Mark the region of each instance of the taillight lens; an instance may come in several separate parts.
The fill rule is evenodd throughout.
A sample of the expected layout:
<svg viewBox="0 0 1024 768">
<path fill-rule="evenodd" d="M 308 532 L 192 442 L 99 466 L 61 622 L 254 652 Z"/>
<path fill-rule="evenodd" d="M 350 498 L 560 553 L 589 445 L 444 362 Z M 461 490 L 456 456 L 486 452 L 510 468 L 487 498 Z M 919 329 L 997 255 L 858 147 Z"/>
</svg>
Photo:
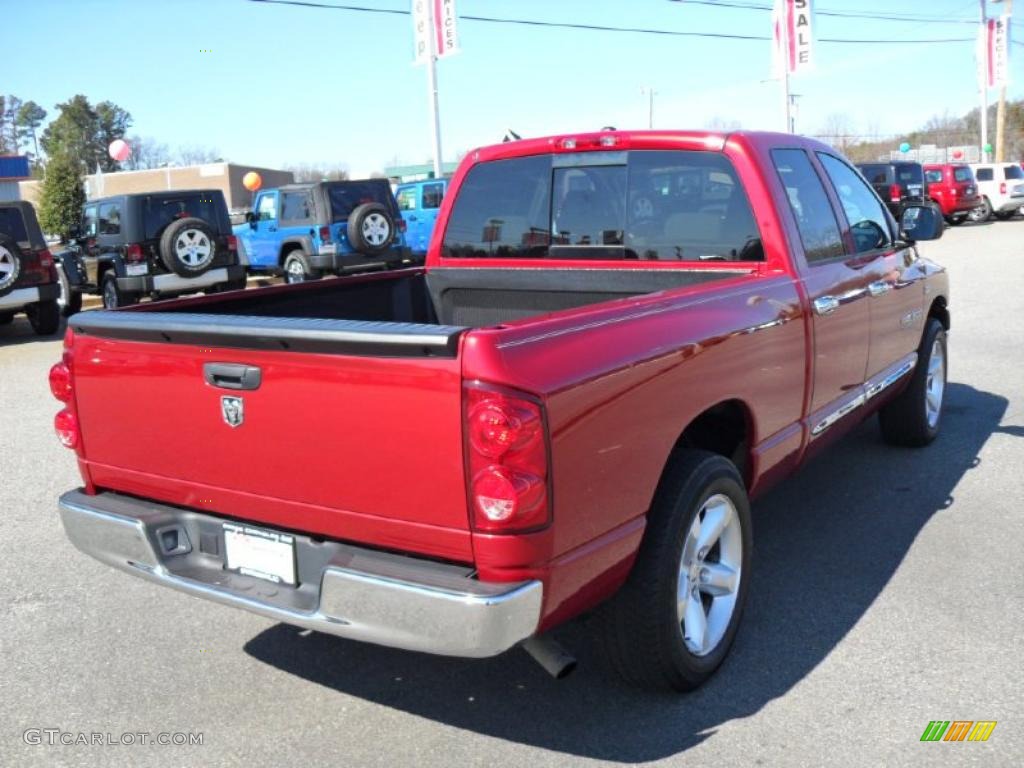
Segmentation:
<svg viewBox="0 0 1024 768">
<path fill-rule="evenodd" d="M 227 247 L 229 251 L 237 251 L 238 247 L 237 241 L 237 237 L 233 235 L 226 236 L 226 241 Z"/>
<path fill-rule="evenodd" d="M 59 440 L 64 447 L 71 448 L 77 448 L 79 441 L 79 431 L 77 419 L 69 409 L 65 408 L 56 415 L 54 421 L 54 428 Z"/>
<path fill-rule="evenodd" d="M 321 226 L 319 229 L 319 236 L 321 243 L 326 244 L 330 244 L 332 240 L 331 237 L 331 232 L 329 226 Z"/>
<path fill-rule="evenodd" d="M 901 199 L 901 189 L 898 184 L 894 184 L 890 186 L 890 198 L 891 202 L 899 202 Z"/>
<path fill-rule="evenodd" d="M 464 395 L 468 490 L 473 528 L 478 531 L 492 533 L 512 533 L 538 529 L 550 523 L 550 507 L 548 495 L 548 466 L 547 443 L 542 407 L 525 395 L 467 385 Z"/>
<path fill-rule="evenodd" d="M 129 245 L 125 248 L 124 257 L 125 262 L 132 263 L 139 263 L 145 260 L 145 255 L 141 244 L 134 243 Z"/>
<path fill-rule="evenodd" d="M 400 232 L 405 233 L 407 230 L 407 223 L 405 219 L 399 218 L 397 222 L 397 227 Z"/>
<path fill-rule="evenodd" d="M 65 403 L 70 401 L 73 393 L 71 372 L 67 364 L 62 361 L 52 366 L 49 373 L 49 383 L 52 394 L 58 400 Z"/>
<path fill-rule="evenodd" d="M 1005 195 L 1007 191 L 1007 186 L 1005 182 L 1000 184 L 1000 193 L 1001 195 Z"/>
</svg>

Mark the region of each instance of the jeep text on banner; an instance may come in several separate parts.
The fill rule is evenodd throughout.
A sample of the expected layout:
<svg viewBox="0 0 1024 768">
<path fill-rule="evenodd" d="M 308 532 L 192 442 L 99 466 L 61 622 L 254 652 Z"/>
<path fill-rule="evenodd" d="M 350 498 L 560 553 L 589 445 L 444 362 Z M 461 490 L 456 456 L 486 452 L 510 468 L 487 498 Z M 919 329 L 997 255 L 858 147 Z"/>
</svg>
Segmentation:
<svg viewBox="0 0 1024 768">
<path fill-rule="evenodd" d="M 412 0 L 411 10 L 414 34 L 414 65 L 427 63 L 431 54 L 431 33 L 430 0 Z"/>
<path fill-rule="evenodd" d="M 791 74 L 810 69 L 813 63 L 813 49 L 812 0 L 775 0 L 773 11 L 773 37 L 774 67 L 776 76 L 781 76 L 783 72 L 782 67 L 786 66 L 786 71 Z"/>
<path fill-rule="evenodd" d="M 441 58 L 458 52 L 455 0 L 433 0 L 434 4 L 433 21 L 435 30 L 436 48 L 436 55 Z"/>
</svg>

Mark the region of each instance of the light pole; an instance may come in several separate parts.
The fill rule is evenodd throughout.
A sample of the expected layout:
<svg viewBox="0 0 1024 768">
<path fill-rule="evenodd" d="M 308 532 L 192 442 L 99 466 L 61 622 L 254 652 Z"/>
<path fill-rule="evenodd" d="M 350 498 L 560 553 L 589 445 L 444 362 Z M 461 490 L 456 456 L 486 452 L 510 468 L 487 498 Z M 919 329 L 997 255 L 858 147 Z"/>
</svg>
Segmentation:
<svg viewBox="0 0 1024 768">
<path fill-rule="evenodd" d="M 987 98 L 988 82 L 987 61 L 988 53 L 986 44 L 984 48 L 978 46 L 981 99 L 980 126 L 981 137 L 980 146 L 982 162 L 987 162 L 988 158 L 986 149 L 987 143 L 988 120 L 987 116 L 988 102 Z M 979 0 L 980 6 L 981 35 L 979 39 L 987 44 L 987 21 L 986 0 Z"/>
<path fill-rule="evenodd" d="M 646 94 L 648 97 L 648 129 L 653 130 L 653 111 L 654 97 L 657 92 L 650 86 L 645 86 L 640 89 L 641 94 Z"/>
</svg>

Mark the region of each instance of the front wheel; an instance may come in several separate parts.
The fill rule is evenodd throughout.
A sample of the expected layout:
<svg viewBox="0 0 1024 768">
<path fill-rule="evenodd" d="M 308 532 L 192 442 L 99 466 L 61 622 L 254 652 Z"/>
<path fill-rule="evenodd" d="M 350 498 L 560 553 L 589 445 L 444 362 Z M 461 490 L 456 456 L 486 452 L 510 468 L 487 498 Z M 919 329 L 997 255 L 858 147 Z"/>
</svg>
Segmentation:
<svg viewBox="0 0 1024 768">
<path fill-rule="evenodd" d="M 884 440 L 893 445 L 920 447 L 932 442 L 939 433 L 947 378 L 947 340 L 945 328 L 936 318 L 929 318 L 918 353 L 918 360 L 911 380 L 902 394 L 880 410 L 879 419 Z"/>
<path fill-rule="evenodd" d="M 956 215 L 945 217 L 947 223 L 951 226 L 959 226 L 966 220 L 967 216 L 965 215 Z"/>
<path fill-rule="evenodd" d="M 648 518 L 648 525 L 634 566 L 623 588 L 600 609 L 605 651 L 612 665 L 625 680 L 643 687 L 687 691 L 698 687 L 713 674 L 727 655 L 738 629 L 748 588 L 752 548 L 752 531 L 749 504 L 741 477 L 735 466 L 722 456 L 703 451 L 690 451 L 677 458 L 666 470 Z"/>
<path fill-rule="evenodd" d="M 57 300 L 62 316 L 67 317 L 81 311 L 83 300 L 82 293 L 72 288 L 63 267 L 57 266 L 57 272 L 60 292 Z"/>
</svg>

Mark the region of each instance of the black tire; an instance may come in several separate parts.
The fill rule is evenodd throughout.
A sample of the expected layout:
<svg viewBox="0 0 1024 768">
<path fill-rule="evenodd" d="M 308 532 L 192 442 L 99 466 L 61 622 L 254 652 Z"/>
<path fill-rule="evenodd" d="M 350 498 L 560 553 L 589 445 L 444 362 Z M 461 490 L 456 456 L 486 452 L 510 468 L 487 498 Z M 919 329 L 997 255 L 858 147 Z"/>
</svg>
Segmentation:
<svg viewBox="0 0 1024 768">
<path fill-rule="evenodd" d="M 953 216 L 945 217 L 946 223 L 951 226 L 959 226 L 966 220 L 967 216 L 965 215 L 957 215 Z"/>
<path fill-rule="evenodd" d="M 980 205 L 968 213 L 968 217 L 972 222 L 981 223 L 989 220 L 992 214 L 992 207 L 987 197 L 983 197 Z"/>
<path fill-rule="evenodd" d="M 7 235 L 0 234 L 0 297 L 8 294 L 13 291 L 21 272 L 21 252 L 17 242 Z"/>
<path fill-rule="evenodd" d="M 376 255 L 385 252 L 394 241 L 396 231 L 395 224 L 387 208 L 379 203 L 365 203 L 356 207 L 349 216 L 347 222 L 347 234 L 349 242 L 357 252 Z"/>
<path fill-rule="evenodd" d="M 913 447 L 925 446 L 934 440 L 940 430 L 944 394 L 948 374 L 946 332 L 941 322 L 934 318 L 929 318 L 926 325 L 918 352 L 918 362 L 906 389 L 894 400 L 883 407 L 878 414 L 883 437 L 886 442 L 893 445 Z M 942 363 L 938 410 L 934 420 L 930 419 L 928 406 L 929 380 L 934 380 L 932 357 L 937 343 L 941 349 Z"/>
<path fill-rule="evenodd" d="M 61 311 L 57 300 L 51 300 L 34 303 L 27 306 L 25 311 L 34 332 L 38 335 L 53 335 L 59 331 L 61 320 Z"/>
<path fill-rule="evenodd" d="M 73 289 L 62 266 L 58 264 L 57 268 L 58 280 L 60 288 L 60 294 L 57 300 L 62 316 L 67 317 L 81 311 L 83 300 L 82 292 Z"/>
<path fill-rule="evenodd" d="M 291 284 L 321 279 L 322 274 L 320 271 L 311 267 L 305 252 L 300 249 L 296 249 L 291 251 L 287 254 L 283 263 L 285 282 Z"/>
<path fill-rule="evenodd" d="M 104 309 L 115 309 L 121 307 L 130 306 L 139 302 L 139 295 L 134 292 L 123 291 L 117 286 L 115 272 L 109 271 L 104 274 L 101 283 L 101 293 Z"/>
<path fill-rule="evenodd" d="M 6 325 L 12 323 L 14 317 L 14 313 L 6 312 L 8 313 L 0 313 L 0 326 Z"/>
<path fill-rule="evenodd" d="M 742 480 L 735 466 L 722 456 L 703 451 L 688 451 L 672 461 L 662 479 L 649 515 L 646 531 L 633 569 L 621 590 L 597 611 L 605 652 L 613 668 L 628 682 L 647 688 L 689 691 L 701 685 L 714 673 L 726 656 L 736 635 L 746 598 L 751 569 L 752 531 L 749 504 Z M 685 542 L 697 516 L 710 498 L 721 493 L 731 501 L 739 529 L 742 553 L 735 603 L 724 633 L 708 653 L 699 655 L 688 649 L 677 607 L 677 593 Z M 712 563 L 714 546 L 706 562 Z"/>
<path fill-rule="evenodd" d="M 212 227 L 201 218 L 187 217 L 172 222 L 166 228 L 160 238 L 159 251 L 160 257 L 165 266 L 179 276 L 187 278 L 203 274 L 211 267 L 217 252 L 216 238 Z"/>
<path fill-rule="evenodd" d="M 1003 221 L 1010 220 L 1015 216 L 1018 211 L 1016 209 L 1008 212 L 999 212 L 994 214 L 997 219 Z"/>
</svg>

